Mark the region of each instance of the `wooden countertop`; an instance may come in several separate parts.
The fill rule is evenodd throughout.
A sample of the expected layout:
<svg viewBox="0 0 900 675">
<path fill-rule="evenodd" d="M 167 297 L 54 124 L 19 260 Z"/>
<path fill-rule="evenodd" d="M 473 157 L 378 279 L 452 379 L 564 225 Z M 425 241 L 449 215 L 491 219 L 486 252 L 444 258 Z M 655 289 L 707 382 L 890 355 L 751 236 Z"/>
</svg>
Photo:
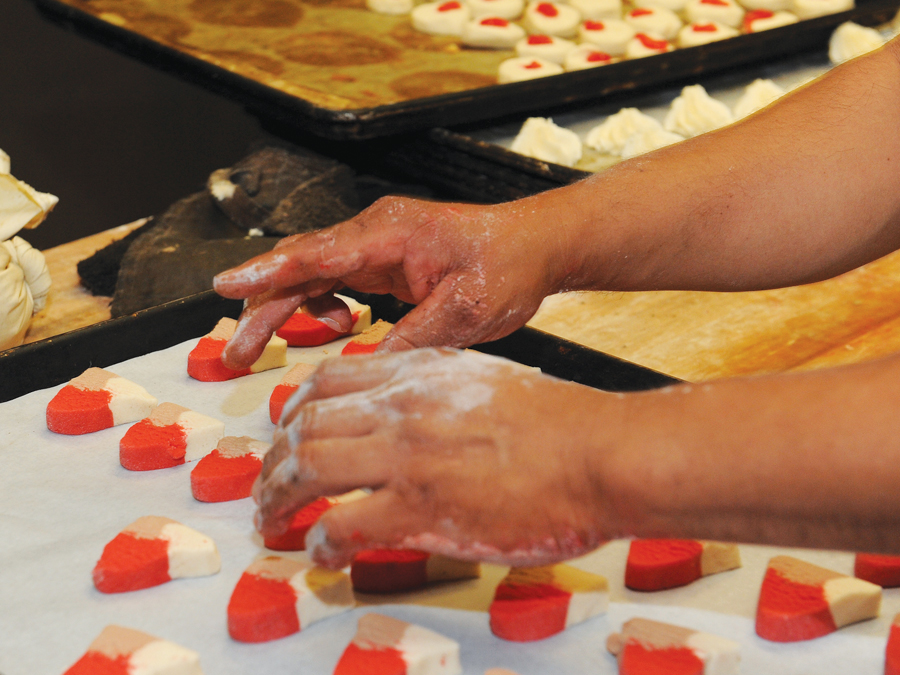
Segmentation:
<svg viewBox="0 0 900 675">
<path fill-rule="evenodd" d="M 528 325 L 691 382 L 723 377 L 817 368 L 878 358 L 900 350 L 900 251 L 832 280 L 804 286 L 757 292 L 731 293 L 670 292 L 614 293 L 591 292 L 563 294 L 549 298 Z M 53 280 L 48 307 L 35 317 L 25 342 L 32 342 L 108 319 L 110 298 L 94 297 L 81 288 L 75 267 L 77 262 L 143 223 L 139 221 L 44 251 Z"/>
</svg>

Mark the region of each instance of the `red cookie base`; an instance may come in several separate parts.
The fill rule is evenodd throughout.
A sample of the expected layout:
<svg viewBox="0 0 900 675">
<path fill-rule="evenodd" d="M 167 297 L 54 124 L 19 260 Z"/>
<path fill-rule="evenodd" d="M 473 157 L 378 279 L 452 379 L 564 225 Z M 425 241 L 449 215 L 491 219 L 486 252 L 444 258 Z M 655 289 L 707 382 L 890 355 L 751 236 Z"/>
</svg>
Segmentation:
<svg viewBox="0 0 900 675">
<path fill-rule="evenodd" d="M 106 545 L 100 558 L 93 571 L 93 581 L 96 588 L 103 593 L 116 593 L 132 591 L 159 585 L 172 580 L 169 575 L 168 542 L 161 539 L 150 539 L 137 537 L 127 532 L 121 532 Z"/>
<path fill-rule="evenodd" d="M 701 557 L 703 548 L 701 543 L 693 540 L 633 540 L 630 545 L 625 574 L 625 586 L 633 590 L 644 591 L 657 591 L 686 585 L 701 578 Z"/>
<path fill-rule="evenodd" d="M 113 415 L 109 407 L 111 393 L 104 390 L 88 390 L 66 384 L 48 404 L 46 411 L 46 423 L 49 430 L 55 433 L 67 435 L 80 435 L 114 427 Z"/>
<path fill-rule="evenodd" d="M 294 516 L 288 530 L 281 535 L 264 537 L 264 543 L 265 547 L 272 550 L 285 551 L 305 551 L 305 539 L 308 531 L 326 511 L 334 505 L 326 498 L 319 498 L 298 511 Z"/>
<path fill-rule="evenodd" d="M 298 385 L 289 385 L 279 384 L 274 389 L 269 400 L 269 405 L 270 419 L 273 424 L 277 424 L 281 416 L 285 404 L 290 397 L 299 387 Z"/>
<path fill-rule="evenodd" d="M 227 341 L 223 340 L 215 340 L 208 337 L 202 337 L 196 347 L 189 353 L 187 368 L 188 375 L 197 380 L 207 382 L 220 382 L 251 374 L 250 368 L 238 370 L 231 370 L 222 363 L 221 356 Z"/>
<path fill-rule="evenodd" d="M 350 576 L 354 590 L 366 593 L 394 593 L 408 591 L 425 587 L 428 582 L 426 564 L 430 554 L 412 550 L 399 550 L 377 549 L 358 552 L 352 562 Z"/>
<path fill-rule="evenodd" d="M 771 568 L 766 572 L 761 589 L 756 620 L 756 632 L 762 638 L 777 642 L 791 642 L 807 640 L 825 635 L 837 630 L 823 591 L 822 587 L 793 583 Z"/>
<path fill-rule="evenodd" d="M 871 582 L 886 588 L 900 587 L 900 556 L 896 556 L 869 554 L 856 554 L 854 575 L 858 578 Z"/>
<path fill-rule="evenodd" d="M 143 420 L 130 427 L 120 442 L 119 462 L 124 468 L 134 471 L 143 471 L 167 468 L 184 464 L 187 445 L 185 430 L 177 425 L 158 426 L 147 420 Z"/>
<path fill-rule="evenodd" d="M 300 625 L 296 610 L 296 594 L 288 582 L 262 578 L 255 575 L 244 573 L 234 589 L 227 608 L 228 634 L 234 639 L 242 642 L 255 643 L 275 640 L 300 631 Z"/>
<path fill-rule="evenodd" d="M 540 640 L 561 632 L 565 630 L 570 594 L 548 584 L 525 585 L 501 583 L 497 589 L 489 610 L 490 624 L 491 630 L 496 636 L 509 641 L 525 642 Z"/>
<path fill-rule="evenodd" d="M 216 449 L 201 459 L 191 472 L 191 492 L 195 499 L 202 502 L 221 502 L 241 499 L 251 496 L 252 486 L 262 467 L 262 461 L 251 454 L 235 457 L 224 457 Z"/>
<path fill-rule="evenodd" d="M 627 643 L 619 657 L 619 675 L 704 675 L 704 663 L 693 651 L 685 647 L 680 648 L 676 647 L 663 649 L 648 649 L 639 643 Z"/>
<path fill-rule="evenodd" d="M 129 655 L 120 655 L 114 659 L 104 654 L 94 651 L 88 651 L 62 675 L 129 675 Z"/>
<path fill-rule="evenodd" d="M 407 675 L 407 665 L 400 652 L 395 649 L 388 648 L 370 649 L 363 649 L 351 642 L 342 655 L 335 668 L 333 675 Z"/>
</svg>

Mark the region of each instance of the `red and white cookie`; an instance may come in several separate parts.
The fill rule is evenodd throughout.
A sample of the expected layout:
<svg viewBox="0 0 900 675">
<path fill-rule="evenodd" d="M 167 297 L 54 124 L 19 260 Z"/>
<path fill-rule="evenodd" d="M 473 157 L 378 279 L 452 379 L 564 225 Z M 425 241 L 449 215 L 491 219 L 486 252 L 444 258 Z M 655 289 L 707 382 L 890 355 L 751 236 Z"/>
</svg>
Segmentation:
<svg viewBox="0 0 900 675">
<path fill-rule="evenodd" d="M 524 38 L 525 34 L 524 29 L 506 19 L 499 17 L 481 17 L 467 22 L 463 30 L 462 39 L 463 44 L 472 47 L 500 49 L 512 49 L 518 41 Z"/>
<path fill-rule="evenodd" d="M 688 0 L 685 6 L 685 14 L 690 23 L 716 22 L 737 29 L 742 23 L 744 16 L 744 9 L 733 0 Z"/>
<path fill-rule="evenodd" d="M 411 13 L 412 24 L 415 29 L 433 35 L 442 35 L 461 36 L 465 25 L 471 19 L 471 11 L 468 5 L 460 0 L 445 0 L 434 2 L 429 2 L 416 6 Z"/>
<path fill-rule="evenodd" d="M 462 673 L 459 657 L 459 643 L 425 628 L 383 615 L 371 613 L 360 617 L 356 634 L 343 653 L 334 670 L 334 675 L 457 675 Z"/>
<path fill-rule="evenodd" d="M 859 553 L 855 556 L 854 574 L 857 578 L 874 583 L 884 588 L 891 588 L 900 587 L 900 556 L 895 556 Z"/>
<path fill-rule="evenodd" d="M 220 569 L 220 557 L 214 542 L 204 534 L 168 518 L 157 516 L 145 516 L 131 523 L 106 545 L 93 571 L 93 581 L 96 588 L 105 593 L 126 592 L 156 586 L 176 578 L 207 576 L 217 573 Z"/>
<path fill-rule="evenodd" d="M 897 614 L 893 619 L 887 642 L 885 656 L 885 666 L 884 675 L 900 675 L 900 614 Z"/>
<path fill-rule="evenodd" d="M 789 556 L 778 556 L 771 559 L 762 584 L 757 611 L 756 632 L 760 637 L 777 642 L 791 642 L 812 639 L 835 631 L 843 626 L 876 617 L 880 608 L 882 589 L 878 585 L 838 573 Z"/>
<path fill-rule="evenodd" d="M 163 403 L 153 410 L 150 416 L 138 422 L 128 429 L 119 444 L 119 460 L 124 468 L 134 471 L 145 471 L 172 467 L 201 458 L 213 450 L 224 435 L 224 423 L 220 421 L 173 403 Z"/>
<path fill-rule="evenodd" d="M 581 19 L 580 13 L 572 6 L 556 2 L 534 0 L 526 6 L 523 19 L 523 24 L 529 33 L 553 35 L 566 38 L 575 36 Z"/>
<path fill-rule="evenodd" d="M 227 342 L 234 334 L 237 324 L 236 320 L 225 317 L 220 319 L 213 331 L 199 340 L 198 344 L 188 355 L 187 373 L 193 378 L 200 381 L 211 382 L 225 381 L 239 377 L 287 365 L 286 356 L 287 343 L 283 339 L 273 335 L 266 345 L 259 359 L 248 368 L 237 370 L 232 370 L 224 366 L 221 360 L 221 356 Z"/>
<path fill-rule="evenodd" d="M 253 483 L 261 471 L 263 458 L 271 445 L 246 436 L 238 437 L 229 436 L 221 439 L 214 450 L 200 460 L 191 472 L 191 493 L 196 500 L 204 502 L 221 502 L 242 499 L 250 496 Z"/>
<path fill-rule="evenodd" d="M 565 71 L 574 71 L 592 68 L 610 64 L 617 60 L 608 53 L 601 51 L 598 47 L 588 44 L 586 45 L 581 45 L 571 52 L 566 58 L 564 65 Z"/>
<path fill-rule="evenodd" d="M 660 37 L 667 41 L 674 39 L 683 25 L 681 20 L 673 11 L 658 7 L 645 7 L 633 9 L 625 14 L 624 19 L 638 34 L 646 34 Z"/>
<path fill-rule="evenodd" d="M 693 23 L 685 26 L 679 31 L 676 42 L 679 47 L 685 48 L 703 45 L 737 36 L 739 34 L 737 30 L 714 21 Z"/>
<path fill-rule="evenodd" d="M 789 25 L 799 21 L 798 17 L 792 13 L 787 11 L 774 11 L 763 9 L 759 9 L 746 12 L 744 19 L 743 25 L 745 33 L 753 33 Z"/>
<path fill-rule="evenodd" d="M 368 593 L 397 593 L 423 588 L 432 583 L 476 578 L 480 577 L 480 564 L 457 560 L 440 555 L 411 550 L 377 549 L 362 551 L 356 555 L 351 565 L 351 582 L 356 591 Z"/>
<path fill-rule="evenodd" d="M 344 572 L 327 570 L 304 561 L 274 556 L 269 556 L 254 561 L 243 573 L 232 594 L 227 609 L 229 633 L 234 640 L 253 643 L 269 641 L 295 633 L 318 621 L 352 609 L 354 600 L 349 578 Z"/>
<path fill-rule="evenodd" d="M 289 527 L 283 534 L 276 536 L 269 535 L 264 538 L 265 547 L 272 550 L 285 551 L 301 551 L 306 550 L 305 538 L 308 531 L 326 511 L 337 505 L 354 501 L 366 497 L 367 493 L 362 490 L 353 490 L 353 491 L 337 496 L 319 498 L 296 512 Z"/>
<path fill-rule="evenodd" d="M 284 406 L 292 394 L 296 392 L 302 382 L 306 380 L 315 371 L 316 366 L 304 363 L 298 363 L 291 368 L 284 376 L 281 381 L 274 389 L 269 400 L 269 407 L 270 419 L 273 424 L 277 424 L 282 414 Z"/>
<path fill-rule="evenodd" d="M 607 650 L 618 658 L 619 675 L 737 675 L 739 671 L 740 645 L 736 642 L 711 634 L 682 627 L 641 618 L 636 618 L 623 623 L 622 632 L 611 634 L 607 640 Z"/>
<path fill-rule="evenodd" d="M 579 34 L 582 41 L 592 44 L 598 49 L 613 56 L 620 56 L 624 54 L 628 44 L 635 36 L 636 32 L 634 28 L 624 21 L 619 19 L 610 19 L 601 21 L 586 21 L 579 27 Z"/>
<path fill-rule="evenodd" d="M 491 631 L 502 639 L 523 642 L 543 639 L 607 611 L 609 596 L 607 578 L 563 564 L 548 566 L 529 568 L 512 568 L 497 588 L 489 610 Z"/>
<path fill-rule="evenodd" d="M 394 325 L 381 319 L 371 326 L 371 327 L 349 341 L 342 350 L 341 355 L 368 354 L 373 353 L 383 339 Z"/>
<path fill-rule="evenodd" d="M 563 73 L 564 71 L 561 65 L 536 57 L 516 57 L 502 61 L 498 68 L 498 83 L 502 84 L 526 81 Z"/>
<path fill-rule="evenodd" d="M 686 585 L 705 576 L 741 567 L 739 550 L 737 545 L 706 541 L 661 539 L 655 540 L 633 540 L 630 545 L 625 574 L 625 586 L 633 590 L 646 591 L 656 591 Z"/>
<path fill-rule="evenodd" d="M 529 35 L 518 42 L 515 47 L 516 52 L 519 57 L 530 59 L 538 58 L 556 64 L 564 63 L 566 55 L 576 47 L 575 43 L 566 39 L 548 35 Z"/>
<path fill-rule="evenodd" d="M 94 432 L 121 424 L 134 422 L 148 416 L 157 404 L 157 400 L 142 387 L 109 371 L 92 367 L 65 385 L 49 402 L 46 411 L 46 423 L 49 430 L 58 434 L 77 435 Z"/>
<path fill-rule="evenodd" d="M 686 0 L 633 0 L 634 7 L 644 8 L 647 7 L 658 7 L 667 9 L 677 13 L 683 12 Z"/>
<path fill-rule="evenodd" d="M 353 324 L 351 330 L 347 332 L 339 332 L 305 312 L 302 308 L 293 314 L 275 333 L 279 337 L 285 340 L 290 347 L 302 347 L 319 346 L 350 334 L 359 334 L 371 326 L 371 310 L 370 306 L 362 304 L 349 297 L 335 294 L 335 298 L 342 300 L 349 307 Z"/>
<path fill-rule="evenodd" d="M 569 0 L 569 4 L 577 10 L 578 10 L 583 20 L 619 19 L 622 14 L 622 0 Z"/>
<path fill-rule="evenodd" d="M 674 45 L 656 34 L 638 33 L 627 44 L 625 53 L 625 57 L 630 59 L 641 58 L 666 53 L 674 50 Z"/>
<path fill-rule="evenodd" d="M 136 630 L 115 625 L 108 625 L 90 645 L 84 655 L 63 674 L 66 675 L 203 675 L 197 653 L 173 643 Z"/>
<path fill-rule="evenodd" d="M 492 16 L 512 20 L 519 18 L 524 10 L 524 0 L 466 0 L 466 3 L 470 9 L 473 17 L 477 17 Z"/>
</svg>

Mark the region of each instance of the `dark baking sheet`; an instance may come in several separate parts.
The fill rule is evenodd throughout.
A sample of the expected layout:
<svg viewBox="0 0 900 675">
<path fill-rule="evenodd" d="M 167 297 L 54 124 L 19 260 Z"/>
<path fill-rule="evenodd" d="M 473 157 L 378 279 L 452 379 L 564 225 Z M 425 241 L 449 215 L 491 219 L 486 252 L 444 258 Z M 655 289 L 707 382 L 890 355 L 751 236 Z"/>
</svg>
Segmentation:
<svg viewBox="0 0 900 675">
<path fill-rule="evenodd" d="M 242 307 L 241 301 L 227 300 L 210 291 L 41 341 L 0 352 L 0 402 L 11 400 L 35 390 L 59 385 L 75 377 L 91 366 L 104 367 L 171 346 L 208 333 L 222 316 L 238 317 Z M 500 340 L 477 347 L 479 351 L 506 357 L 527 365 L 541 368 L 544 373 L 608 391 L 632 391 L 656 388 L 677 382 L 674 378 L 530 328 L 526 327 Z M 351 294 L 371 306 L 375 317 L 395 322 L 411 308 L 389 296 Z"/>
<path fill-rule="evenodd" d="M 62 0 L 33 0 L 44 15 L 110 47 L 237 100 L 261 116 L 331 139 L 358 140 L 502 117 L 508 115 L 597 100 L 619 92 L 644 90 L 660 85 L 753 63 L 769 61 L 824 45 L 835 27 L 848 19 L 870 24 L 888 20 L 898 7 L 898 0 L 860 0 L 856 9 L 758 33 L 642 59 L 520 83 L 482 87 L 364 107 L 332 109 L 301 94 L 292 95 L 250 77 L 233 72 L 189 52 L 103 20 Z M 339 8 L 340 0 L 319 0 L 317 8 L 330 3 Z"/>
</svg>

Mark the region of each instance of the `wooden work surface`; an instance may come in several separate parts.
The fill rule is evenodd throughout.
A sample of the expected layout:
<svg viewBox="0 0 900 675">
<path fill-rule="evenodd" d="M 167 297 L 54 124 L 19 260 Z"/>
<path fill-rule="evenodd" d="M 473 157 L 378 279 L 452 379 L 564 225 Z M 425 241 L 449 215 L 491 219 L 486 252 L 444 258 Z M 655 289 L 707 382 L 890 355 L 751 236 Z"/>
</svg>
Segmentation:
<svg viewBox="0 0 900 675">
<path fill-rule="evenodd" d="M 528 325 L 687 381 L 699 381 L 730 376 L 808 369 L 864 361 L 900 351 L 900 251 L 832 280 L 811 285 L 767 291 L 738 293 L 664 292 L 620 293 L 573 293 L 550 297 Z M 141 222 L 127 225 L 45 251 L 53 280 L 48 307 L 36 316 L 25 340 L 31 342 L 109 319 L 109 298 L 95 298 L 80 287 L 75 267 L 77 262 L 138 226 Z"/>
</svg>

